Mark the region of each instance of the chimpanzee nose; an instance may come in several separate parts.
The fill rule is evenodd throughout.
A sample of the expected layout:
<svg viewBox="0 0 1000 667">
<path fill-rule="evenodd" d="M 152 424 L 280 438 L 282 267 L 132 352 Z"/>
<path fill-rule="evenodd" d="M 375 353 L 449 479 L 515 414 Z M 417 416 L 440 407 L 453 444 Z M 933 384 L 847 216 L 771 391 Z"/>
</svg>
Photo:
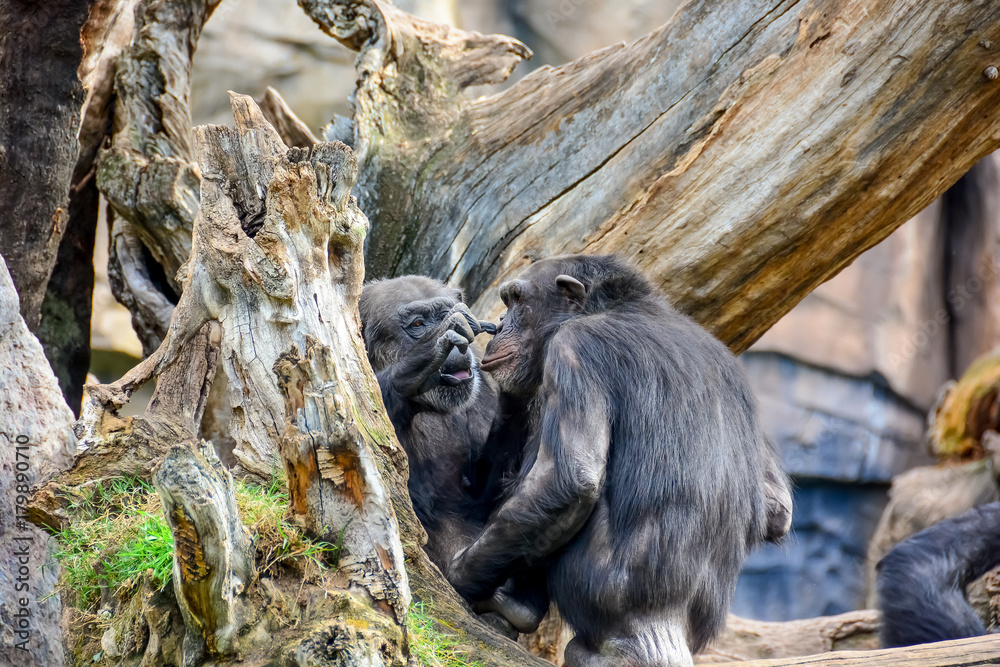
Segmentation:
<svg viewBox="0 0 1000 667">
<path fill-rule="evenodd" d="M 440 370 L 442 381 L 445 385 L 455 386 L 464 382 L 472 379 L 472 368 L 471 355 L 467 353 L 463 354 L 457 347 L 452 349 Z"/>
</svg>

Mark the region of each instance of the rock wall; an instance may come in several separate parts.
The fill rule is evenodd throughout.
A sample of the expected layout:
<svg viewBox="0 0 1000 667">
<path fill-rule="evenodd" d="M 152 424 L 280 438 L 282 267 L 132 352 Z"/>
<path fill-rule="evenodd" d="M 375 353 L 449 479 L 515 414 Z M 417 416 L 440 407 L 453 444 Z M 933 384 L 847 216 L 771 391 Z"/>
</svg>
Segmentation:
<svg viewBox="0 0 1000 667">
<path fill-rule="evenodd" d="M 767 431 L 781 447 L 786 465 L 797 485 L 793 536 L 783 550 L 768 549 L 749 559 L 737 598 L 736 613 L 766 620 L 791 620 L 865 607 L 867 544 L 874 534 L 893 477 L 916 466 L 934 462 L 924 437 L 926 416 L 944 382 L 960 375 L 971 361 L 1000 342 L 997 257 L 1000 234 L 1000 156 L 985 159 L 942 198 L 807 297 L 760 340 L 743 358 L 760 402 Z"/>
<path fill-rule="evenodd" d="M 77 443 L 71 429 L 74 417 L 45 358 L 41 344 L 28 329 L 20 314 L 18 297 L 4 261 L 0 257 L 0 665 L 61 667 L 64 662 L 62 639 L 60 597 L 55 591 L 59 571 L 52 561 L 54 542 L 47 533 L 27 522 L 25 508 L 29 487 L 50 474 L 69 467 Z"/>
</svg>

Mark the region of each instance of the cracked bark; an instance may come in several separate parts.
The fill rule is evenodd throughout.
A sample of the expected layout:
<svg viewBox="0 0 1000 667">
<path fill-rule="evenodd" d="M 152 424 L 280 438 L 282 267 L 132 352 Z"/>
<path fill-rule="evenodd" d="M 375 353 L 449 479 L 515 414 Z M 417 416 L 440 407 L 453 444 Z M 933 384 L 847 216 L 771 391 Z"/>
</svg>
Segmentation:
<svg viewBox="0 0 1000 667">
<path fill-rule="evenodd" d="M 220 1 L 141 0 L 134 4 L 134 24 L 129 47 L 115 60 L 113 129 L 109 148 L 99 151 L 96 162 L 96 179 L 101 193 L 107 198 L 114 215 L 109 272 L 115 297 L 133 312 L 133 325 L 148 355 L 158 347 L 166 333 L 170 311 L 182 289 L 176 275 L 190 254 L 192 225 L 199 206 L 200 175 L 195 161 L 193 133 L 189 108 L 191 62 L 202 28 Z"/>
<path fill-rule="evenodd" d="M 5 233 L 0 240 L 0 251 L 5 259 L 19 296 L 21 313 L 30 329 L 34 330 L 39 322 L 43 297 L 56 260 L 59 244 L 68 223 L 70 185 L 78 154 L 77 128 L 80 122 L 84 91 L 76 71 L 83 57 L 81 31 L 87 19 L 93 0 L 64 0 L 41 5 L 21 0 L 0 1 L 0 25 L 4 26 L 0 39 L 0 116 L 0 180 L 4 185 L 0 194 L 0 207 Z"/>
<path fill-rule="evenodd" d="M 67 402 L 78 416 L 81 406 L 83 387 L 90 364 L 91 297 L 94 283 L 93 253 L 98 211 L 98 192 L 94 177 L 94 159 L 110 128 L 111 98 L 113 87 L 113 63 L 131 35 L 131 13 L 136 0 L 91 0 L 86 20 L 78 32 L 77 41 L 82 48 L 81 57 L 75 72 L 82 89 L 79 123 L 76 129 L 76 151 L 75 164 L 67 193 L 69 197 L 65 232 L 59 243 L 56 263 L 46 286 L 40 320 L 35 331 L 41 341 Z"/>
</svg>

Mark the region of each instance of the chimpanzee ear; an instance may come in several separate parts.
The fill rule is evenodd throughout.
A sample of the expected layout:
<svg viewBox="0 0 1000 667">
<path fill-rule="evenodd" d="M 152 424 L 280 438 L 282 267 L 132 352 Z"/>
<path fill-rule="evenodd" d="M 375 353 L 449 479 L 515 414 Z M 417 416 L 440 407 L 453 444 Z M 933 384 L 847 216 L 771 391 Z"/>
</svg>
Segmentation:
<svg viewBox="0 0 1000 667">
<path fill-rule="evenodd" d="M 460 302 L 465 303 L 464 292 L 462 289 L 456 288 L 451 289 L 452 297 L 456 302 Z"/>
<path fill-rule="evenodd" d="M 585 300 L 588 290 L 584 284 L 575 278 L 567 275 L 558 275 L 555 280 L 556 284 L 563 295 L 572 300 L 581 303 Z"/>
</svg>

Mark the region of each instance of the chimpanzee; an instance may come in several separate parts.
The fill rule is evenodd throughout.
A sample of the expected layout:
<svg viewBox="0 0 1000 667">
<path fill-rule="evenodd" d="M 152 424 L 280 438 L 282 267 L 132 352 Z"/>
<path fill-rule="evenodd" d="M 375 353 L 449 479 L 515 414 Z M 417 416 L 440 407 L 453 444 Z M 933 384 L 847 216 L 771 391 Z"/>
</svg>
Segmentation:
<svg viewBox="0 0 1000 667">
<path fill-rule="evenodd" d="M 962 515 L 936 523 L 894 546 L 876 567 L 877 606 L 881 612 L 880 639 L 885 647 L 905 646 L 977 636 L 986 634 L 986 628 L 965 597 L 965 588 L 972 582 L 1000 563 L 1000 503 L 992 503 L 973 509 Z"/>
<path fill-rule="evenodd" d="M 527 569 L 547 569 L 548 592 L 576 635 L 566 650 L 566 665 L 685 665 L 724 625 L 739 572 L 748 550 L 765 539 L 778 540 L 790 527 L 791 499 L 787 478 L 779 468 L 777 454 L 762 432 L 753 395 L 740 364 L 718 340 L 670 306 L 639 272 L 616 257 L 575 255 L 539 260 L 519 279 L 502 284 L 499 295 L 508 308 L 482 362 L 505 393 L 530 401 L 532 425 L 520 477 L 475 542 L 455 556 L 447 575 L 457 590 L 470 600 L 484 599 L 510 574 Z"/>
<path fill-rule="evenodd" d="M 485 447 L 499 409 L 497 388 L 482 376 L 477 358 L 469 347 L 476 335 L 493 327 L 475 319 L 464 303 L 461 291 L 424 276 L 408 276 L 366 284 L 359 303 L 364 342 L 390 419 L 409 460 L 408 489 L 417 515 L 428 534 L 427 552 L 431 560 L 443 568 L 458 549 L 468 545 L 485 522 L 499 492 L 498 483 L 492 475 L 500 469 L 490 457 L 498 454 Z"/>
<path fill-rule="evenodd" d="M 479 362 L 469 345 L 479 332 L 494 333 L 494 325 L 476 320 L 465 305 L 461 291 L 424 276 L 408 276 L 366 284 L 359 303 L 364 341 L 394 430 L 409 459 L 408 489 L 416 514 L 429 535 L 425 552 L 444 571 L 455 553 L 472 542 L 498 503 L 505 486 L 520 464 L 525 435 L 524 408 L 516 398 L 500 401 L 495 383 L 481 373 Z M 473 605 L 490 624 L 509 635 L 517 633 L 488 614 L 500 614 L 516 631 L 533 632 L 549 605 L 543 577 L 530 572 L 505 583 L 492 596 Z"/>
</svg>

